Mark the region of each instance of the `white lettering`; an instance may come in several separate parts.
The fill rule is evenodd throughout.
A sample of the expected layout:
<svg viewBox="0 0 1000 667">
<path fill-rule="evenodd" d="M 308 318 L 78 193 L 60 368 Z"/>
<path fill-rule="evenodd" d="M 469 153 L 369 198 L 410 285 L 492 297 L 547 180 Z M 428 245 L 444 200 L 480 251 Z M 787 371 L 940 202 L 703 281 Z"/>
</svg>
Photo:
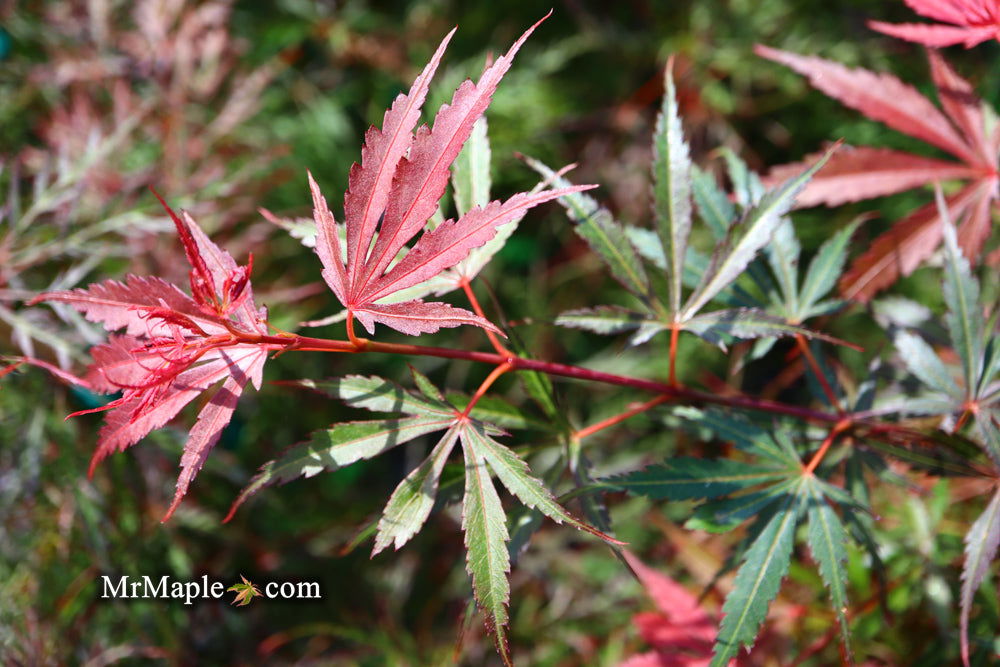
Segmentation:
<svg viewBox="0 0 1000 667">
<path fill-rule="evenodd" d="M 168 586 L 168 575 L 163 575 L 160 579 L 158 585 L 153 585 L 150 576 L 143 576 L 144 588 L 144 598 L 154 597 L 152 598 L 164 597 Z"/>
<path fill-rule="evenodd" d="M 112 585 L 110 576 L 104 575 L 102 577 L 104 585 L 102 598 L 108 598 L 127 597 L 127 577 L 123 574 L 118 581 L 119 588 L 117 589 Z"/>
</svg>

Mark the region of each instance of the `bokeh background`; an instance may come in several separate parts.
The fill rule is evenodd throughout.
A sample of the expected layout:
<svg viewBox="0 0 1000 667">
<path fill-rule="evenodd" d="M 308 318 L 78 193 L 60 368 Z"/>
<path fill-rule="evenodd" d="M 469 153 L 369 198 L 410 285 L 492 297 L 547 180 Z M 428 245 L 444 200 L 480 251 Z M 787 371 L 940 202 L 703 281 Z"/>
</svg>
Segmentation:
<svg viewBox="0 0 1000 667">
<path fill-rule="evenodd" d="M 173 206 L 187 208 L 239 261 L 253 251 L 255 290 L 281 329 L 337 312 L 313 253 L 260 215 L 258 206 L 291 219 L 311 212 L 304 170 L 312 170 L 338 214 L 349 167 L 359 156 L 363 132 L 410 83 L 449 28 L 459 25 L 427 105 L 433 109 L 551 7 L 555 11 L 523 48 L 489 111 L 495 196 L 532 187 L 536 177 L 514 156 L 517 150 L 556 165 L 578 162 L 574 180 L 601 184 L 597 196 L 624 221 L 641 224 L 647 219 L 649 143 L 667 57 L 675 54 L 681 109 L 697 162 L 713 168 L 717 147 L 730 147 L 757 169 L 793 161 L 834 139 L 924 151 L 922 147 L 812 91 L 797 75 L 752 55 L 757 42 L 893 73 L 931 93 L 921 49 L 868 31 L 865 20 L 912 20 L 903 2 L 770 0 L 425 2 L 198 2 L 194 0 L 0 2 L 0 355 L 30 354 L 79 372 L 99 332 L 68 310 L 23 305 L 38 290 L 79 286 L 132 272 L 186 282 L 179 246 L 146 186 L 154 185 Z M 189 414 L 85 476 L 101 415 L 63 421 L 64 414 L 96 405 L 99 398 L 66 386 L 37 368 L 22 367 L 0 380 L 0 655 L 6 664 L 297 664 L 376 665 L 492 664 L 496 658 L 478 620 L 466 618 L 470 593 L 456 509 L 440 511 L 404 550 L 368 559 L 369 543 L 355 538 L 370 524 L 399 480 L 419 461 L 425 443 L 330 474 L 263 492 L 223 526 L 229 504 L 257 467 L 314 429 L 359 415 L 329 400 L 273 385 L 249 393 L 173 521 L 158 522 L 171 495 Z M 963 523 L 944 482 L 914 490 L 888 486 L 879 498 L 890 586 L 886 604 L 861 604 L 876 597 L 864 559 L 852 553 L 851 588 L 859 652 L 883 664 L 943 664 L 957 655 L 955 598 Z M 523 665 L 613 665 L 644 647 L 629 619 L 651 603 L 610 551 L 568 529 L 546 525 L 535 536 L 513 573 L 512 640 Z M 614 300 L 614 285 L 556 207 L 532 212 L 484 275 L 495 299 L 535 356 L 601 365 L 640 375 L 658 370 L 619 343 L 550 325 L 558 311 Z M 684 511 L 617 497 L 611 504 L 618 531 L 647 562 L 700 591 L 727 556 L 731 537 L 695 538 L 680 527 Z M 320 581 L 322 601 L 260 601 L 241 609 L 222 603 L 99 600 L 100 574 L 199 576 L 235 581 L 241 573 L 254 580 Z M 795 565 L 772 612 L 774 631 L 760 664 L 784 664 L 812 649 L 804 664 L 834 664 L 837 642 L 819 646 L 833 623 L 815 570 Z M 684 444 L 662 423 L 642 416 L 588 444 L 606 471 L 662 459 Z M 268 364 L 267 381 L 361 372 L 405 380 L 405 359 L 290 353 Z M 925 202 L 920 192 L 831 211 L 819 208 L 798 213 L 795 226 L 808 249 L 865 209 L 880 214 L 858 238 L 862 245 L 897 215 Z M 620 390 L 558 383 L 563 410 L 579 426 L 620 411 L 635 395 Z M 1000 96 L 996 42 L 969 52 L 952 48 L 948 56 L 994 106 Z M 729 374 L 725 357 L 696 343 L 682 348 L 680 372 L 685 379 Z M 413 363 L 448 389 L 467 389 L 481 378 L 482 368 L 421 358 Z M 831 334 L 865 340 L 871 321 L 853 311 L 827 325 Z M 923 269 L 898 285 L 900 293 L 934 301 L 938 279 Z M 474 348 L 484 345 L 478 330 L 450 330 L 426 342 Z M 778 369 L 765 361 L 742 372 L 744 386 L 763 387 Z M 994 631 L 998 612 L 994 590 L 972 628 Z M 516 401 L 525 398 L 514 381 L 498 386 Z M 342 325 L 330 325 L 312 335 L 342 336 Z M 537 456 L 553 445 L 539 437 Z M 707 606 L 721 602 L 709 586 Z"/>
</svg>

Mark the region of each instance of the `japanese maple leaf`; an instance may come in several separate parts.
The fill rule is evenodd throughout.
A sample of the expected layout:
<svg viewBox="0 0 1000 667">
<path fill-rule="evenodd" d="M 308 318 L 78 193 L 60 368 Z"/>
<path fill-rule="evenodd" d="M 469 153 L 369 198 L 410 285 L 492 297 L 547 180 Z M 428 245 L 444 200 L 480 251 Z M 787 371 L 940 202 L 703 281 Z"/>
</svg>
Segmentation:
<svg viewBox="0 0 1000 667">
<path fill-rule="evenodd" d="M 936 51 L 928 50 L 931 72 L 941 105 L 940 109 L 913 88 L 888 74 L 878 74 L 862 69 L 852 69 L 817 57 L 803 56 L 757 45 L 757 54 L 785 65 L 808 77 L 811 84 L 826 94 L 893 129 L 922 140 L 955 157 L 957 161 L 922 156 L 886 148 L 866 147 L 844 148 L 834 154 L 798 197 L 798 206 L 825 204 L 829 206 L 888 195 L 941 181 L 964 180 L 964 186 L 946 200 L 952 219 L 961 222 L 958 241 L 969 258 L 978 258 L 991 231 L 991 212 L 998 198 L 998 154 L 1000 150 L 1000 126 L 987 121 L 992 114 L 984 109 L 969 83 L 958 75 Z M 942 225 L 937 207 L 933 201 L 902 218 L 853 263 L 841 280 L 840 289 L 845 297 L 865 301 L 903 276 L 911 273 L 940 246 Z M 802 163 L 774 167 L 766 179 L 777 182 L 802 170 Z M 1000 262 L 1000 253 L 986 258 L 991 263 Z"/>
<path fill-rule="evenodd" d="M 240 575 L 242 581 L 228 588 L 226 592 L 235 592 L 236 594 L 231 604 L 238 606 L 245 606 L 249 604 L 254 597 L 261 596 L 261 592 L 257 586 L 248 580 L 242 575 Z"/>
<path fill-rule="evenodd" d="M 385 114 L 381 129 L 371 127 L 366 134 L 360 163 L 352 166 L 344 199 L 346 255 L 342 254 L 340 228 L 315 182 L 309 177 L 317 226 L 317 251 L 324 267 L 322 275 L 341 303 L 372 333 L 375 321 L 411 335 L 433 332 L 440 328 L 471 324 L 498 331 L 494 325 L 471 312 L 442 303 L 413 300 L 399 302 L 399 292 L 431 278 L 461 262 L 472 249 L 488 242 L 496 233 L 496 227 L 519 218 L 525 210 L 568 193 L 593 187 L 585 186 L 516 194 L 503 202 L 494 201 L 483 207 L 474 207 L 456 221 L 449 219 L 425 233 L 407 251 L 406 244 L 424 228 L 445 190 L 450 168 L 469 136 L 476 121 L 485 111 L 499 82 L 511 65 L 512 59 L 540 21 L 526 31 L 505 54 L 486 67 L 477 84 L 467 79 L 455 92 L 451 102 L 438 110 L 432 127 L 422 126 L 414 133 L 430 81 L 455 30 L 446 36 L 430 61 L 406 94 L 400 94 Z"/>
<path fill-rule="evenodd" d="M 995 0 L 904 0 L 909 7 L 922 16 L 953 25 L 908 23 L 904 24 L 893 24 L 876 21 L 869 21 L 868 26 L 875 30 L 891 36 L 933 47 L 941 47 L 962 44 L 968 49 L 989 39 L 1000 39 L 1000 3 Z"/>
<path fill-rule="evenodd" d="M 701 606 L 697 597 L 673 579 L 647 566 L 625 549 L 622 554 L 659 611 L 638 613 L 633 618 L 633 623 L 645 641 L 656 650 L 651 652 L 635 655 L 622 662 L 618 667 L 704 667 L 710 664 L 717 632 L 717 622 Z"/>
<path fill-rule="evenodd" d="M 266 310 L 255 307 L 250 282 L 252 256 L 247 266 L 238 266 L 231 256 L 213 243 L 187 213 L 177 215 L 163 203 L 174 222 L 192 269 L 190 273 L 191 296 L 162 279 L 128 276 L 124 282 L 111 280 L 81 289 L 43 293 L 32 301 L 65 302 L 112 332 L 124 329 L 123 333 L 112 335 L 106 344 L 94 347 L 91 352 L 94 361 L 85 378 L 95 390 L 109 393 L 122 392 L 122 396 L 99 410 L 109 410 L 90 464 L 89 476 L 104 457 L 125 449 L 174 418 L 183 407 L 221 381 L 222 386 L 203 407 L 185 445 L 174 498 L 163 520 L 172 515 L 232 416 L 243 388 L 250 381 L 259 389 L 268 348 L 246 340 L 267 333 Z"/>
</svg>

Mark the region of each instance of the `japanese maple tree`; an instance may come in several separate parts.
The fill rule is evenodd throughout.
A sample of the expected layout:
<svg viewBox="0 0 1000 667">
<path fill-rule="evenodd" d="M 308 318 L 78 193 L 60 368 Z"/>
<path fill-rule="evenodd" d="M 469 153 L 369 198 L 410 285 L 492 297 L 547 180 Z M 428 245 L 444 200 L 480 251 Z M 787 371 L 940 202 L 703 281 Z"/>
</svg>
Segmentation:
<svg viewBox="0 0 1000 667">
<path fill-rule="evenodd" d="M 263 368 L 272 352 L 334 352 L 347 365 L 370 353 L 474 362 L 489 368 L 474 391 L 448 392 L 413 367 L 406 383 L 359 373 L 284 382 L 377 415 L 322 428 L 262 465 L 233 503 L 225 522 L 261 490 L 340 469 L 434 434 L 436 444 L 399 483 L 368 531 L 373 555 L 412 541 L 438 506 L 461 499 L 461 527 L 473 596 L 505 665 L 515 662 L 508 634 L 511 566 L 544 517 L 595 536 L 634 571 L 661 610 L 635 618 L 653 653 L 633 657 L 629 664 L 728 665 L 759 643 L 768 614 L 800 552 L 827 590 L 829 638 L 838 638 L 845 663 L 852 660 L 850 551 L 856 547 L 878 569 L 883 550 L 876 540 L 870 485 L 915 469 L 967 477 L 986 490 L 985 509 L 966 534 L 956 652 L 970 662 L 973 602 L 1000 545 L 1000 341 L 996 307 L 973 269 L 992 226 L 1000 135 L 967 84 L 934 52 L 929 56 L 943 111 L 897 79 L 767 48 L 758 51 L 809 76 L 817 87 L 876 119 L 954 155 L 957 162 L 882 149 L 833 147 L 810 163 L 778 168 L 764 181 L 732 152 L 723 153 L 731 193 L 692 158 L 669 63 L 652 139 L 650 225 L 625 224 L 563 169 L 525 158 L 542 179 L 535 189 L 493 200 L 485 110 L 513 60 L 540 20 L 438 110 L 431 125 L 418 125 L 430 83 L 454 32 L 448 33 L 414 83 L 366 134 L 360 161 L 350 169 L 340 224 L 311 174 L 307 177 L 315 220 L 294 227 L 300 239 L 313 241 L 323 278 L 344 309 L 344 339 L 312 337 L 273 328 L 251 289 L 252 255 L 243 266 L 210 240 L 190 215 L 163 204 L 189 262 L 189 293 L 159 278 L 130 276 L 81 289 L 45 291 L 33 300 L 68 304 L 110 333 L 81 382 L 100 392 L 122 394 L 100 409 L 108 411 L 90 467 L 168 423 L 200 396 L 203 404 L 184 446 L 176 488 L 163 520 L 174 515 L 228 422 L 247 383 L 261 387 Z M 555 325 L 623 339 L 623 345 L 649 350 L 647 374 L 636 376 L 533 358 L 505 318 L 488 319 L 471 284 L 529 209 L 554 200 L 565 210 L 575 232 L 623 289 L 602 305 L 585 302 L 554 317 Z M 733 534 L 734 552 L 722 569 L 734 572 L 718 614 L 682 587 L 641 564 L 615 536 L 606 501 L 624 494 L 683 505 L 691 530 Z M 896 375 L 853 377 L 836 355 L 859 347 L 818 329 L 849 303 L 829 295 L 839 280 L 845 296 L 865 300 L 928 257 L 941 242 L 947 354 L 931 346 L 913 325 L 889 327 L 884 361 Z M 790 214 L 794 206 L 860 200 L 945 180 L 963 180 L 963 189 L 907 216 L 844 271 L 858 220 L 833 231 L 808 264 Z M 707 391 L 688 384 L 678 368 L 682 335 L 716 353 L 742 353 L 734 367 L 776 353 L 783 339 L 792 340 L 806 388 L 786 402 L 717 381 Z M 696 442 L 699 456 L 681 452 L 612 472 L 595 464 L 582 442 L 644 412 L 651 416 L 657 436 L 672 430 L 680 447 Z M 552 377 L 612 385 L 651 395 L 608 417 L 580 427 L 558 405 Z M 376 324 L 413 336 L 467 324 L 483 330 L 482 350 L 375 340 Z M 491 393 L 499 379 L 516 371 L 544 419 Z M 470 309 L 424 298 L 461 289 Z M 246 579 L 231 589 L 243 605 L 255 594 Z M 496 482 L 516 501 L 510 522 Z M 442 200 L 450 185 L 456 207 L 451 219 Z M 544 447 L 552 457 L 540 463 L 533 454 Z M 373 337 L 358 337 L 355 320 Z"/>
</svg>

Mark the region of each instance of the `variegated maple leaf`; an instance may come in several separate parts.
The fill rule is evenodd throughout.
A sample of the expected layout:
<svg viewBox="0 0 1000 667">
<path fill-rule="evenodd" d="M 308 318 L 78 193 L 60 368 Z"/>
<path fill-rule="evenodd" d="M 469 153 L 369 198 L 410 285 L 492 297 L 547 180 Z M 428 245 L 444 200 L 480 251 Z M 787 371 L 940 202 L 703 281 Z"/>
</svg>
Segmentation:
<svg viewBox="0 0 1000 667">
<path fill-rule="evenodd" d="M 995 0 L 904 0 L 907 5 L 919 15 L 941 22 L 937 24 L 920 24 L 916 23 L 894 24 L 877 21 L 869 21 L 868 26 L 875 30 L 891 36 L 933 47 L 940 47 L 963 44 L 967 49 L 990 39 L 1000 39 L 1000 4 Z"/>
<path fill-rule="evenodd" d="M 1000 126 L 992 121 L 993 114 L 976 96 L 969 82 L 958 75 L 936 51 L 928 50 L 931 73 L 941 105 L 940 109 L 915 89 L 888 74 L 848 68 L 835 62 L 757 45 L 756 53 L 806 76 L 814 87 L 840 102 L 889 127 L 926 142 L 956 157 L 957 161 L 921 156 L 892 149 L 863 146 L 843 149 L 834 154 L 798 197 L 798 206 L 835 205 L 887 195 L 943 181 L 962 180 L 966 185 L 946 199 L 951 218 L 960 222 L 958 242 L 971 260 L 978 258 L 992 230 L 992 211 L 1000 195 L 998 165 L 1000 150 Z M 864 301 L 914 270 L 940 246 L 942 235 L 941 215 L 933 201 L 897 221 L 894 226 L 873 242 L 868 250 L 855 260 L 839 283 L 843 296 Z M 766 180 L 777 183 L 802 170 L 803 162 L 775 167 Z M 986 261 L 1000 263 L 1000 254 L 991 254 Z"/>
<path fill-rule="evenodd" d="M 125 449 L 174 418 L 184 406 L 222 381 L 222 386 L 203 407 L 185 445 L 174 498 L 163 520 L 172 515 L 232 416 L 243 388 L 250 381 L 259 389 L 268 347 L 247 342 L 247 338 L 267 334 L 266 309 L 255 307 L 250 282 L 252 255 L 247 266 L 238 266 L 231 256 L 214 244 L 186 212 L 178 216 L 163 203 L 176 226 L 190 265 L 191 297 L 172 284 L 157 278 L 129 276 L 122 282 L 111 280 L 82 289 L 42 293 L 32 301 L 64 302 L 112 332 L 124 329 L 124 333 L 112 335 L 107 343 L 92 348 L 93 363 L 85 378 L 95 390 L 109 393 L 122 392 L 122 396 L 98 410 L 109 410 L 88 472 L 92 475 L 97 464 L 109 454 Z"/>
<path fill-rule="evenodd" d="M 467 79 L 455 92 L 451 102 L 438 110 L 432 127 L 422 126 L 414 133 L 430 81 L 455 30 L 448 34 L 407 94 L 400 94 L 385 114 L 381 130 L 372 126 L 367 132 L 360 162 L 351 167 L 345 201 L 346 255 L 342 254 L 340 228 L 311 174 L 309 178 L 317 227 L 317 251 L 323 264 L 323 277 L 351 316 L 357 318 L 371 334 L 376 321 L 410 335 L 433 332 L 441 328 L 470 324 L 497 331 L 495 326 L 472 312 L 443 303 L 414 300 L 399 302 L 391 297 L 434 277 L 465 259 L 473 248 L 481 246 L 495 237 L 497 227 L 520 218 L 525 210 L 568 193 L 591 188 L 583 186 L 516 194 L 503 202 L 497 201 L 469 210 L 457 220 L 448 220 L 422 234 L 409 250 L 405 245 L 422 230 L 435 211 L 447 185 L 450 167 L 470 135 L 477 119 L 485 112 L 498 85 L 521 46 L 541 20 L 524 33 L 507 52 L 485 69 L 477 84 Z"/>
</svg>

